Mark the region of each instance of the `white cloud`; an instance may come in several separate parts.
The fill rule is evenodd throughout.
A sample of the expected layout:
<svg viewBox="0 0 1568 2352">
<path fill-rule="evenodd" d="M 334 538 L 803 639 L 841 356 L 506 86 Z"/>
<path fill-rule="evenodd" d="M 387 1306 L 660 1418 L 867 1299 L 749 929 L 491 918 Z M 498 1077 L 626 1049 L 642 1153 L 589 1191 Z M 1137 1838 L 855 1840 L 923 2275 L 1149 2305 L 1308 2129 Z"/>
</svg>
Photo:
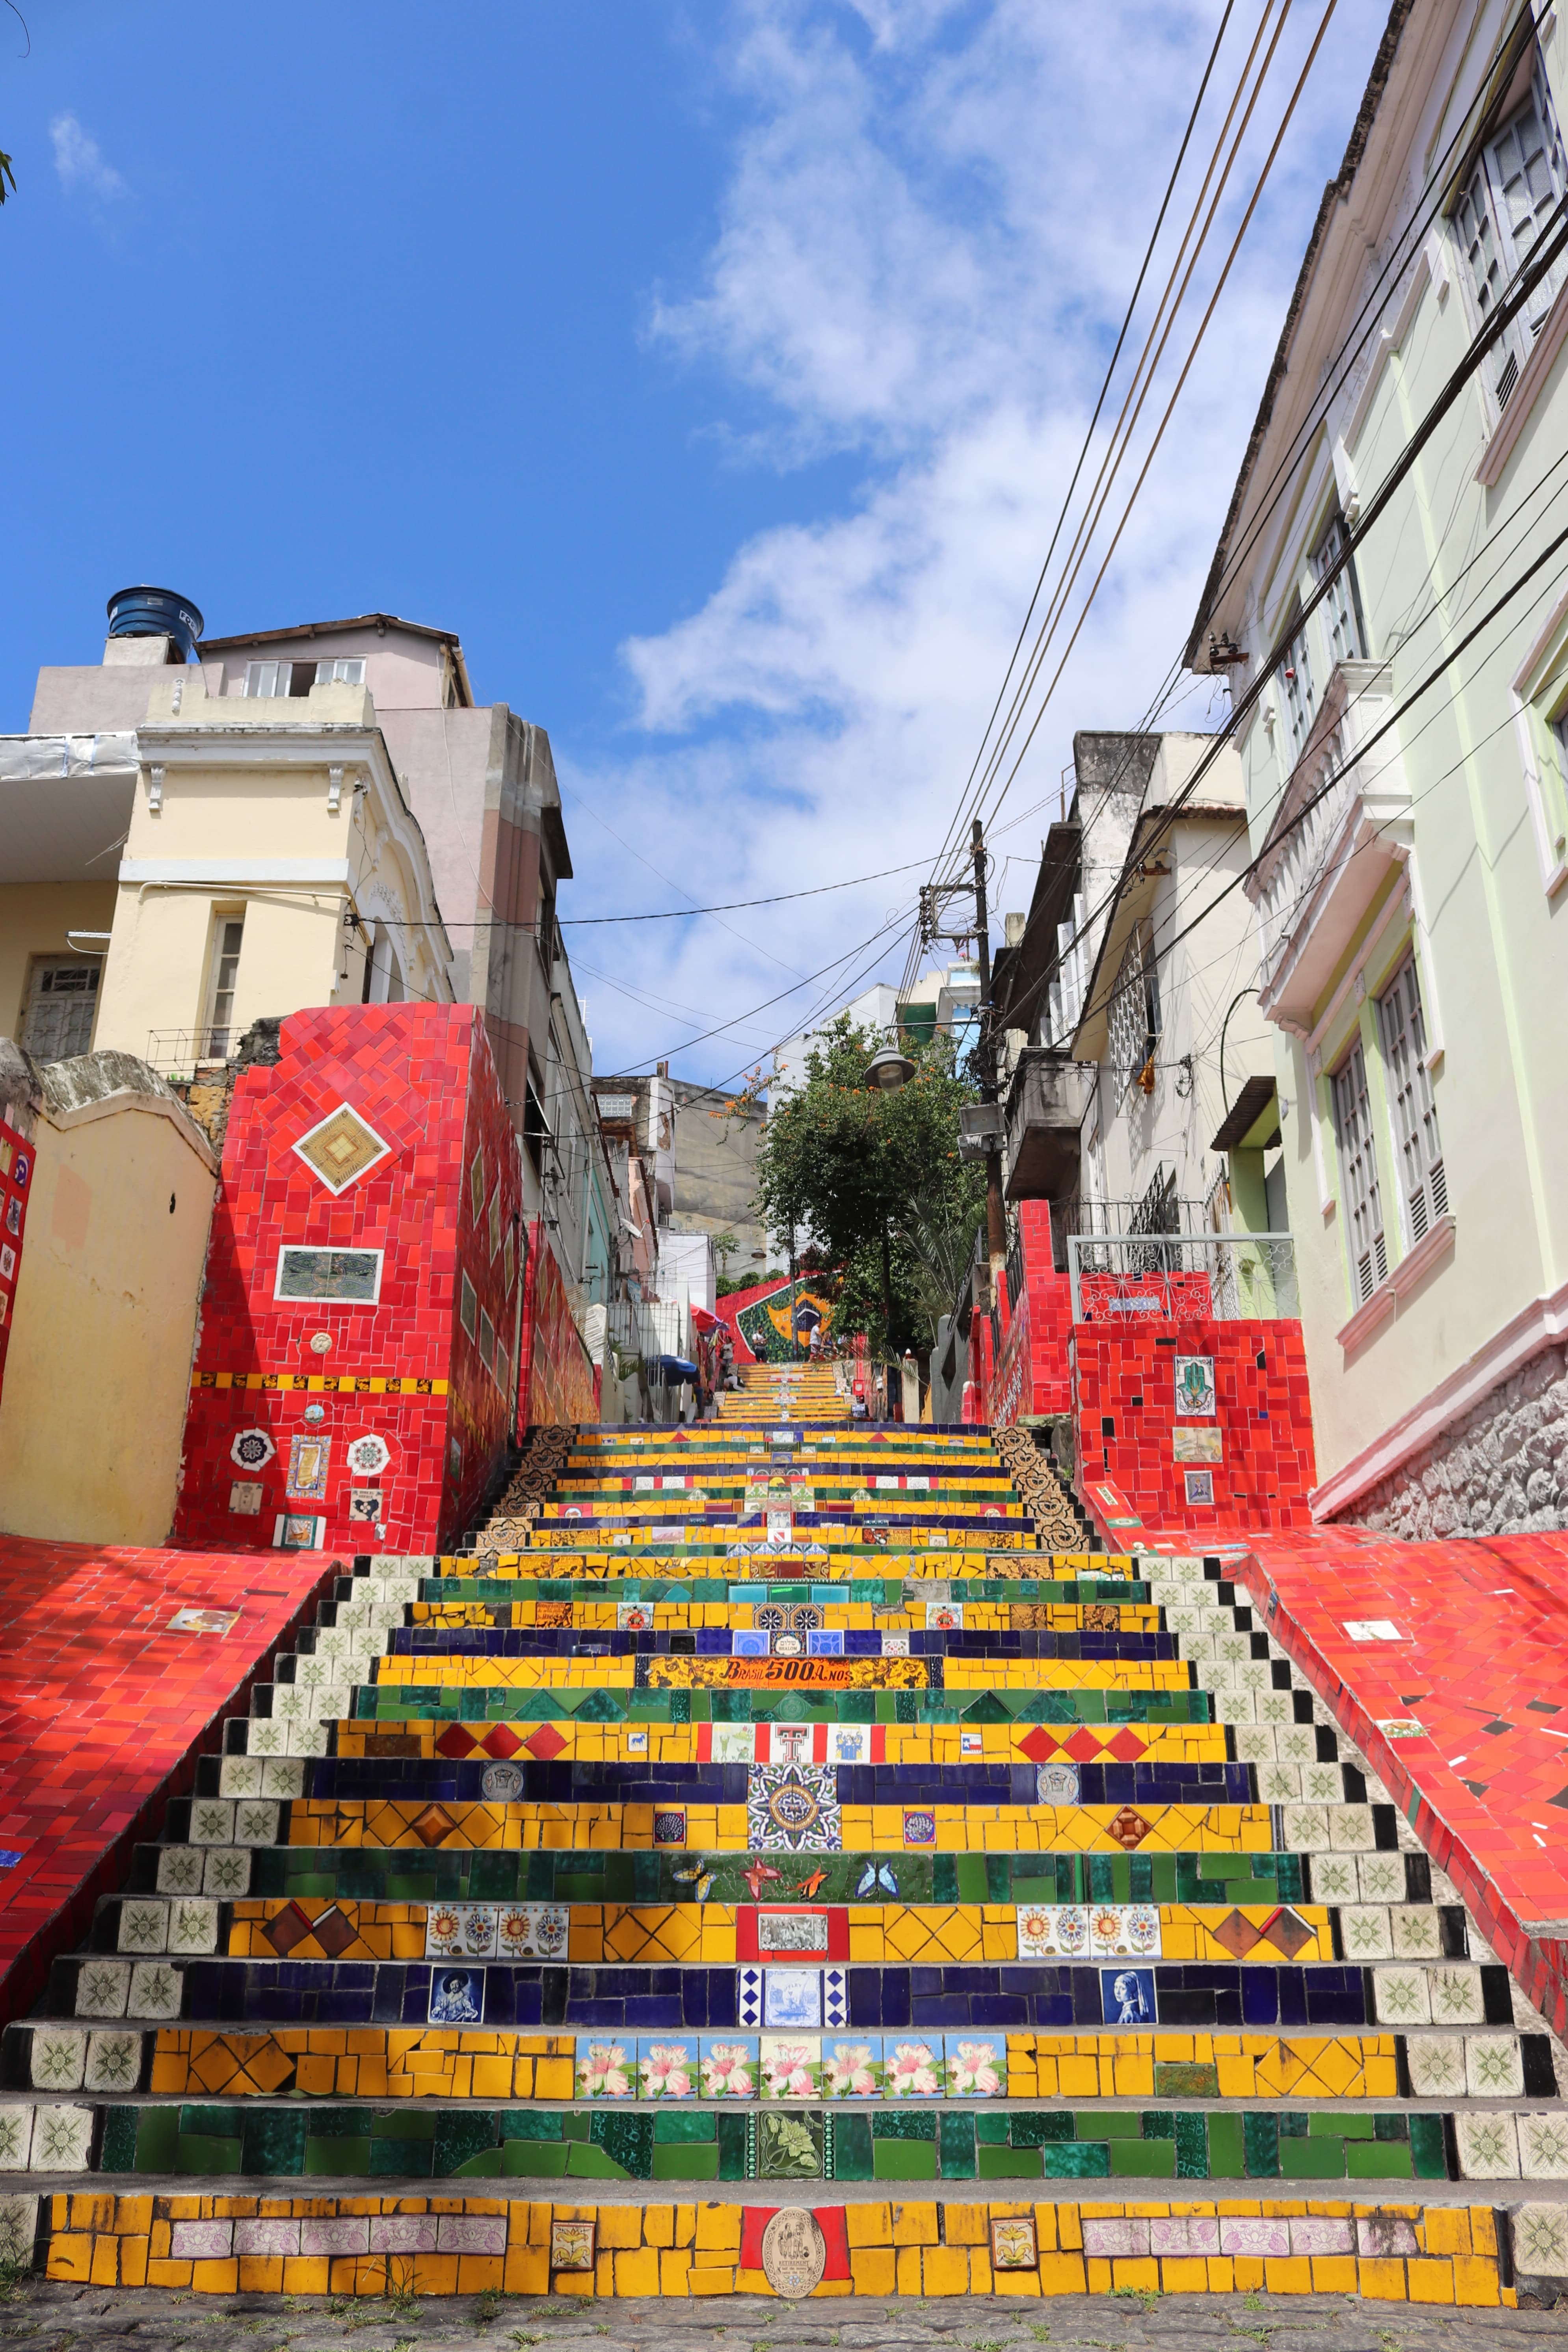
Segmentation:
<svg viewBox="0 0 1568 2352">
<path fill-rule="evenodd" d="M 866 0 L 852 13 L 816 0 L 743 0 L 721 61 L 736 115 L 731 169 L 701 282 L 654 303 L 652 343 L 730 390 L 731 447 L 788 471 L 831 453 L 860 467 L 853 497 L 826 492 L 818 517 L 761 532 L 739 547 L 700 611 L 625 647 L 641 742 L 590 775 L 562 744 L 563 773 L 706 901 L 876 870 L 935 849 L 954 810 L 1038 569 L 1219 16 L 1215 2 L 1076 10 L 1001 0 L 978 12 L 932 0 Z M 1186 637 L 1323 181 L 1338 164 L 1379 28 L 1364 17 L 1331 33 L 1205 346 L 1067 672 L 1001 817 L 1047 803 L 994 845 L 1032 859 L 1078 727 L 1134 727 Z M 899 895 L 913 909 L 914 877 L 731 921 L 742 938 L 709 924 L 575 935 L 642 991 L 727 1017 L 786 984 L 757 943 L 806 972 L 868 933 Z M 1192 299 L 1195 320 L 1317 18 L 1277 63 Z M 671 1047 L 681 1023 L 639 1013 L 594 982 L 600 1060 L 629 1062 Z M 660 902 L 659 887 L 595 832 L 572 910 Z M 1242 53 L 1232 36 L 1194 150 L 1205 159 Z M 742 1062 L 742 1047 L 722 1037 L 678 1067 L 713 1080 Z M 754 1025 L 782 1035 L 816 992 L 805 992 Z M 1146 416 L 1143 441 L 1176 371 L 1169 363 Z M 1028 872 L 1014 866 L 1007 903 L 1026 902 Z M 1184 703 L 1178 722 L 1203 724 L 1203 692 Z"/>
<path fill-rule="evenodd" d="M 68 111 L 53 118 L 49 125 L 57 173 L 67 194 L 82 193 L 98 203 L 115 203 L 129 193 L 124 177 L 106 160 L 96 140 Z"/>
</svg>

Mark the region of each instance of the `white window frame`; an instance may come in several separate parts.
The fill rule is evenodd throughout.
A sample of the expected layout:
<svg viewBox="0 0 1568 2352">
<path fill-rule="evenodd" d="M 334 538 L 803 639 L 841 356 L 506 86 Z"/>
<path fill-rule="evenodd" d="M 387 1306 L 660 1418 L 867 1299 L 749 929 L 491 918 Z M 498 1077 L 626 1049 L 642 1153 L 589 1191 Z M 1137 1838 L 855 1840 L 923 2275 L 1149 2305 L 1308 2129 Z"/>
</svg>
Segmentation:
<svg viewBox="0 0 1568 2352">
<path fill-rule="evenodd" d="M 1447 1176 L 1426 1050 L 1425 1019 L 1415 955 L 1408 954 L 1377 1000 L 1378 1026 L 1403 1197 L 1404 1237 L 1406 1249 L 1414 1248 L 1448 1212 Z"/>
<path fill-rule="evenodd" d="M 1304 750 L 1316 714 L 1317 698 L 1312 675 L 1308 626 L 1298 615 L 1277 663 L 1276 676 L 1289 751 L 1289 767 L 1293 770 Z"/>
<path fill-rule="evenodd" d="M 233 1013 L 240 961 L 243 954 L 246 911 L 243 907 L 237 910 L 217 909 L 214 911 L 210 969 L 204 1034 L 206 1041 L 205 1058 L 227 1058 L 236 1024 Z M 230 928 L 238 931 L 239 939 L 231 951 L 225 944 Z M 224 979 L 224 968 L 231 954 L 233 969 L 226 986 Z M 226 1011 L 220 1013 L 220 1004 L 226 999 Z"/>
<path fill-rule="evenodd" d="M 1311 556 L 1314 575 L 1319 586 L 1330 583 L 1321 610 L 1331 669 L 1349 660 L 1367 659 L 1367 645 L 1353 562 L 1342 515 L 1336 510 L 1331 517 Z"/>
<path fill-rule="evenodd" d="M 340 656 L 319 660 L 316 665 L 315 684 L 342 683 L 363 687 L 365 682 L 365 657 Z"/>
<path fill-rule="evenodd" d="M 1145 919 L 1135 927 L 1124 951 L 1109 1009 L 1108 1037 L 1110 1063 L 1118 1094 L 1126 1093 L 1157 1049 L 1161 1030 L 1161 1010 L 1156 961 L 1150 926 Z"/>
<path fill-rule="evenodd" d="M 1451 215 L 1451 229 L 1479 320 L 1485 324 L 1523 268 L 1541 236 L 1542 224 L 1568 185 L 1568 172 L 1542 61 L 1533 40 L 1526 52 L 1503 108 L 1478 152 Z M 1562 257 L 1534 290 L 1526 310 L 1515 320 L 1491 354 L 1491 390 L 1500 414 L 1506 408 L 1553 302 L 1568 278 L 1568 257 Z"/>
<path fill-rule="evenodd" d="M 90 1051 L 100 998 L 104 959 L 91 956 L 37 956 L 30 960 L 19 1043 L 42 1064 L 68 1058 Z M 35 1017 L 58 1005 L 68 1008 L 56 1025 L 57 1033 L 68 1027 L 72 1014 L 84 1004 L 89 1010 L 86 1037 L 79 1043 L 72 1042 L 71 1054 L 62 1055 L 39 1050 L 47 1042 L 33 1026 Z M 55 990 L 48 983 L 53 974 L 80 976 L 83 983 Z"/>
<path fill-rule="evenodd" d="M 1345 1213 L 1345 1243 L 1353 1307 L 1359 1310 L 1386 1281 L 1389 1269 L 1363 1044 L 1359 1030 L 1350 1050 L 1331 1079 L 1342 1199 Z"/>
</svg>

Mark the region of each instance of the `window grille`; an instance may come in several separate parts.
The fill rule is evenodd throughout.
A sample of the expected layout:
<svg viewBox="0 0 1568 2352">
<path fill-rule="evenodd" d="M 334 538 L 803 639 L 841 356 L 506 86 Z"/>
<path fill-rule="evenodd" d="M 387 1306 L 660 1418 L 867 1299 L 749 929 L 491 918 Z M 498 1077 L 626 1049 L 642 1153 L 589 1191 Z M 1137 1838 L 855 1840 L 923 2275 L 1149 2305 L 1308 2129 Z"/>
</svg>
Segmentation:
<svg viewBox="0 0 1568 2352">
<path fill-rule="evenodd" d="M 1484 143 L 1454 213 L 1454 225 L 1481 319 L 1487 321 L 1546 230 L 1568 179 L 1554 114 L 1539 55 L 1533 52 L 1529 93 Z M 1494 387 L 1500 408 L 1506 406 L 1541 328 L 1568 274 L 1568 257 L 1562 257 L 1533 289 L 1530 301 L 1493 352 Z"/>
<path fill-rule="evenodd" d="M 20 1043 L 37 1062 L 48 1064 L 87 1053 L 90 1048 L 101 969 L 100 960 L 77 960 L 69 961 L 40 961 L 34 963 Z"/>
<path fill-rule="evenodd" d="M 1403 1181 L 1408 1244 L 1414 1246 L 1447 1211 L 1446 1174 L 1429 1070 L 1426 1066 L 1426 1038 L 1416 966 L 1411 956 L 1378 1003 L 1379 1019 Z"/>
<path fill-rule="evenodd" d="M 1387 1276 L 1388 1267 L 1363 1047 L 1358 1042 L 1332 1082 L 1343 1200 L 1348 1214 L 1348 1243 L 1356 1306 L 1363 1305 Z"/>
<path fill-rule="evenodd" d="M 1155 1051 L 1161 1026 L 1158 980 L 1152 938 L 1147 924 L 1139 924 L 1124 952 L 1111 1000 L 1109 1020 L 1110 1064 L 1119 1090 L 1125 1091 L 1145 1067 Z"/>
<path fill-rule="evenodd" d="M 1317 709 L 1306 628 L 1299 625 L 1285 649 L 1277 672 L 1284 709 L 1291 767 L 1300 758 Z"/>
<path fill-rule="evenodd" d="M 1361 620 L 1359 592 L 1342 520 L 1336 512 L 1320 541 L 1313 559 L 1318 582 L 1330 583 L 1322 610 L 1333 665 L 1365 657 L 1365 640 Z"/>
</svg>

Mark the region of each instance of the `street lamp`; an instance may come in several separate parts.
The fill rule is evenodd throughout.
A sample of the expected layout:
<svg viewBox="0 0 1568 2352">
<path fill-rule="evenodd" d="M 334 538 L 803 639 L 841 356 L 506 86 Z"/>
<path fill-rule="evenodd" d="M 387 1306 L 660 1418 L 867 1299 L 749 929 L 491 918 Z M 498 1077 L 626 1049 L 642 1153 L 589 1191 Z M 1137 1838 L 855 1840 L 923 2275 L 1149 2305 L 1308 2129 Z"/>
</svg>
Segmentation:
<svg viewBox="0 0 1568 2352">
<path fill-rule="evenodd" d="M 881 1048 L 875 1054 L 863 1073 L 865 1081 L 884 1091 L 899 1091 L 914 1076 L 915 1064 L 890 1043 Z"/>
</svg>

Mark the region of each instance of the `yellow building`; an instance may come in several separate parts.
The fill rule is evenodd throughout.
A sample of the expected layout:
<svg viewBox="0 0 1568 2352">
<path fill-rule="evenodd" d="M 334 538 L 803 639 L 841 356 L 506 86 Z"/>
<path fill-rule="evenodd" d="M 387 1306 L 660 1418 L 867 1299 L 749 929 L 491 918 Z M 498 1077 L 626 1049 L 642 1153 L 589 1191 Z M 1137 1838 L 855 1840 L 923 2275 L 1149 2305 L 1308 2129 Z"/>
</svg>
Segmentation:
<svg viewBox="0 0 1568 2352">
<path fill-rule="evenodd" d="M 101 670 L 45 672 L 60 716 L 81 723 L 0 740 L 0 1024 L 42 1064 L 103 1047 L 134 1055 L 166 1074 L 227 1058 L 252 1021 L 311 1006 L 395 999 L 452 1002 L 452 952 L 437 905 L 424 835 L 409 809 L 363 678 L 364 662 L 323 661 L 302 694 L 236 696 L 210 691 L 206 671 L 174 637 L 110 637 Z"/>
</svg>

